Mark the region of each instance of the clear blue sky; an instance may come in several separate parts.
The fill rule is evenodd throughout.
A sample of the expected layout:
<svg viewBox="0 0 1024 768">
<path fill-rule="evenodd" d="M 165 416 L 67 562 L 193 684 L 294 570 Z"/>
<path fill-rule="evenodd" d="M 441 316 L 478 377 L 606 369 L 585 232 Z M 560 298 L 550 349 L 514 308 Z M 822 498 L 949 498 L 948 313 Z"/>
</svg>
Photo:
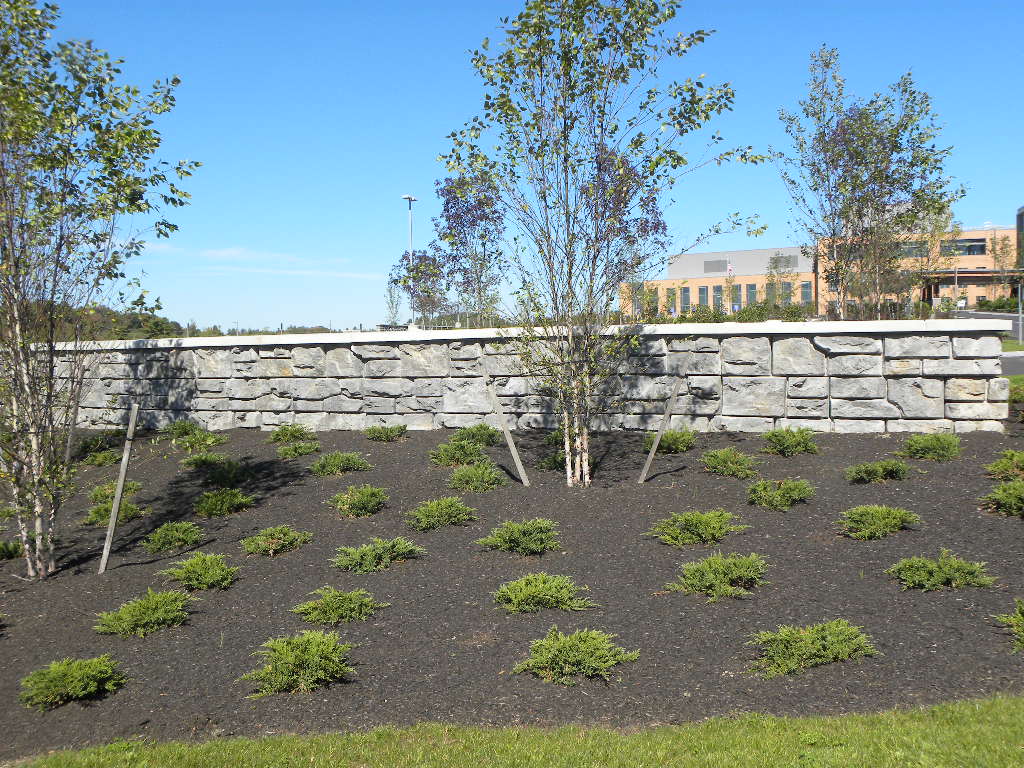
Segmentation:
<svg viewBox="0 0 1024 768">
<path fill-rule="evenodd" d="M 405 193 L 416 194 L 416 244 L 422 248 L 431 236 L 429 220 L 439 212 L 432 185 L 445 171 L 435 157 L 446 149 L 445 136 L 479 109 L 481 91 L 466 54 L 485 37 L 498 38 L 498 19 L 518 12 L 522 0 L 466 0 L 366 2 L 359 0 L 160 0 L 65 0 L 57 38 L 87 38 L 125 60 L 125 78 L 140 85 L 174 73 L 182 78 L 177 108 L 161 122 L 165 159 L 195 158 L 205 165 L 188 184 L 194 203 L 172 214 L 181 231 L 139 259 L 146 287 L 162 299 L 166 315 L 183 322 L 258 327 L 294 324 L 328 324 L 336 328 L 382 322 L 385 275 L 407 245 Z M 866 95 L 889 84 L 908 68 L 933 98 L 955 152 L 948 170 L 969 189 L 955 213 L 964 225 L 1011 224 L 1017 207 L 1024 205 L 1024 76 L 1021 56 L 1024 28 L 1019 0 L 860 0 L 753 1 L 690 0 L 676 21 L 678 30 L 717 29 L 717 33 L 673 75 L 707 74 L 711 81 L 731 81 L 738 92 L 735 111 L 716 124 L 730 142 L 766 147 L 783 141 L 775 112 L 781 106 L 794 107 L 804 90 L 809 52 L 823 43 L 839 48 L 850 90 Z M 729 212 L 759 213 L 770 230 L 756 241 L 739 234 L 719 237 L 708 249 L 794 245 L 785 194 L 773 167 L 712 169 L 688 180 L 665 215 L 680 245 Z"/>
</svg>

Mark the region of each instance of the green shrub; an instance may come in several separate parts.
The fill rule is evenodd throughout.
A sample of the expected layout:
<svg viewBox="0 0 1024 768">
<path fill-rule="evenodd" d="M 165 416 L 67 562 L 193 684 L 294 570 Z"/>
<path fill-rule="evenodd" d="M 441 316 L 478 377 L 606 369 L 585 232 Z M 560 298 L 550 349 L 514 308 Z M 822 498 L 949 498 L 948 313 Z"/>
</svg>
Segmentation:
<svg viewBox="0 0 1024 768">
<path fill-rule="evenodd" d="M 333 625 L 345 622 L 368 620 L 378 609 L 388 607 L 390 603 L 376 602 L 370 593 L 362 589 L 358 589 L 348 592 L 341 591 L 329 586 L 325 586 L 309 594 L 318 596 L 316 600 L 308 601 L 295 606 L 291 611 L 311 623 Z"/>
<path fill-rule="evenodd" d="M 598 605 L 586 598 L 577 595 L 588 587 L 578 587 L 570 577 L 539 572 L 527 574 L 521 578 L 503 583 L 493 594 L 495 602 L 503 607 L 510 613 L 532 613 L 544 609 L 556 609 L 568 611 L 586 610 Z"/>
<path fill-rule="evenodd" d="M 584 629 L 568 635 L 558 631 L 557 626 L 552 626 L 545 638 L 532 641 L 528 658 L 513 668 L 513 674 L 528 672 L 546 681 L 569 686 L 576 683 L 575 676 L 579 675 L 609 681 L 611 668 L 621 663 L 639 659 L 639 651 L 629 652 L 613 643 L 614 635 L 595 630 Z"/>
<path fill-rule="evenodd" d="M 748 502 L 766 508 L 781 511 L 788 510 L 794 503 L 806 501 L 814 496 L 814 489 L 808 482 L 802 479 L 792 479 L 788 478 L 781 481 L 760 480 L 751 485 L 748 491 Z"/>
<path fill-rule="evenodd" d="M 983 506 L 993 512 L 1007 516 L 1016 516 L 1024 518 L 1024 478 L 1001 483 L 994 488 L 992 492 L 981 498 Z"/>
<path fill-rule="evenodd" d="M 0 541 L 0 560 L 7 560 L 20 557 L 25 553 L 21 541 L 13 540 L 11 541 Z"/>
<path fill-rule="evenodd" d="M 294 550 L 312 540 L 312 534 L 292 529 L 289 525 L 280 525 L 282 526 L 269 527 L 250 537 L 243 538 L 241 542 L 244 552 L 250 554 L 272 556 Z"/>
<path fill-rule="evenodd" d="M 406 523 L 412 528 L 419 531 L 426 531 L 449 525 L 459 525 L 478 519 L 474 509 L 466 505 L 458 497 L 446 497 L 440 499 L 423 502 L 407 514 Z"/>
<path fill-rule="evenodd" d="M 98 614 L 98 621 L 94 628 L 99 634 L 116 634 L 124 638 L 134 636 L 143 637 L 162 628 L 181 625 L 187 618 L 186 605 L 194 599 L 183 592 L 175 590 L 157 592 L 149 588 L 145 596 L 122 604 L 117 610 Z"/>
<path fill-rule="evenodd" d="M 84 523 L 88 525 L 106 525 L 109 520 L 116 490 L 116 482 L 112 481 L 95 487 L 89 492 L 89 500 L 94 504 L 88 511 Z M 141 489 L 140 483 L 133 481 L 126 481 L 123 488 L 121 505 L 119 509 L 117 522 L 121 524 L 146 514 L 147 512 L 129 500 Z"/>
<path fill-rule="evenodd" d="M 97 504 L 112 501 L 116 492 L 116 481 L 112 481 L 96 486 L 90 490 L 88 498 L 92 503 Z M 122 498 L 126 499 L 131 497 L 138 493 L 141 489 L 141 484 L 136 481 L 126 480 L 122 490 Z"/>
<path fill-rule="evenodd" d="M 557 447 L 564 450 L 564 429 L 560 426 L 557 428 L 547 433 L 544 438 L 544 444 L 550 447 Z"/>
<path fill-rule="evenodd" d="M 216 588 L 225 589 L 235 581 L 239 567 L 230 567 L 225 563 L 224 555 L 216 554 L 195 553 L 187 559 L 173 563 L 171 568 L 158 572 L 158 575 L 166 576 L 177 581 L 186 588 L 196 590 L 203 590 Z"/>
<path fill-rule="evenodd" d="M 903 479 L 906 475 L 909 468 L 906 463 L 898 459 L 888 459 L 858 464 L 845 469 L 845 475 L 848 482 L 860 484 L 872 483 Z"/>
<path fill-rule="evenodd" d="M 249 469 L 239 462 L 222 454 L 202 452 L 192 455 L 182 460 L 181 465 L 199 471 L 202 475 L 205 484 L 223 488 L 228 488 L 236 486 L 245 481 L 249 475 Z"/>
<path fill-rule="evenodd" d="M 507 484 L 506 476 L 492 461 L 488 460 L 472 464 L 455 467 L 449 480 L 448 487 L 455 490 L 478 492 L 484 492 L 498 488 Z"/>
<path fill-rule="evenodd" d="M 1007 450 L 1000 453 L 1000 458 L 985 467 L 987 473 L 998 480 L 1005 481 L 1024 479 L 1024 451 L 1012 450 Z"/>
<path fill-rule="evenodd" d="M 701 457 L 701 461 L 706 471 L 721 475 L 741 478 L 749 478 L 757 475 L 756 467 L 757 461 L 752 457 L 745 454 L 734 448 L 730 447 L 705 452 Z"/>
<path fill-rule="evenodd" d="M 372 470 L 373 466 L 357 453 L 353 452 L 332 452 L 322 456 L 310 465 L 310 471 L 315 475 L 321 477 L 339 475 L 347 472 Z"/>
<path fill-rule="evenodd" d="M 402 536 L 387 540 L 375 537 L 369 543 L 356 547 L 339 547 L 335 556 L 330 562 L 336 568 L 357 573 L 368 573 L 384 570 L 394 563 L 418 557 L 427 552 Z"/>
<path fill-rule="evenodd" d="M 264 643 L 253 655 L 262 657 L 266 664 L 244 675 L 239 679 L 254 681 L 257 692 L 251 696 L 256 698 L 279 692 L 310 692 L 324 687 L 333 682 L 343 681 L 354 673 L 354 669 L 348 665 L 348 654 L 353 645 L 341 643 L 337 633 L 308 630 L 292 636 L 273 638 Z"/>
<path fill-rule="evenodd" d="M 914 458 L 938 461 L 946 461 L 954 459 L 960 455 L 960 437 L 952 434 L 917 434 L 908 438 L 905 444 L 903 454 Z"/>
<path fill-rule="evenodd" d="M 768 431 L 763 434 L 765 442 L 765 452 L 786 457 L 804 453 L 816 454 L 818 449 L 813 439 L 813 432 L 808 428 L 799 428 L 795 429 L 783 428 Z"/>
<path fill-rule="evenodd" d="M 430 460 L 432 464 L 440 466 L 457 466 L 471 464 L 486 460 L 486 455 L 479 444 L 474 442 L 453 440 L 449 442 L 440 444 L 436 449 L 430 452 Z"/>
<path fill-rule="evenodd" d="M 391 426 L 370 426 L 364 430 L 364 434 L 368 440 L 383 442 L 393 442 L 404 436 L 407 430 L 407 425 L 395 425 Z"/>
<path fill-rule="evenodd" d="M 997 615 L 993 617 L 1000 625 L 1005 626 L 1009 628 L 1014 638 L 1013 652 L 1024 650 L 1024 600 L 1015 599 L 1015 611 L 1012 613 Z"/>
<path fill-rule="evenodd" d="M 119 462 L 122 456 L 123 452 L 115 449 L 105 449 L 107 450 L 96 451 L 88 454 L 81 460 L 84 464 L 97 467 L 102 467 L 112 465 Z"/>
<path fill-rule="evenodd" d="M 195 503 L 195 513 L 206 518 L 223 516 L 243 510 L 255 502 L 255 498 L 235 488 L 223 488 L 213 491 L 204 492 Z"/>
<path fill-rule="evenodd" d="M 957 557 L 947 549 L 942 549 L 937 559 L 921 557 L 903 558 L 884 572 L 902 583 L 903 589 L 919 589 L 927 591 L 949 588 L 978 587 L 991 587 L 995 580 L 986 573 L 984 562 L 969 562 Z"/>
<path fill-rule="evenodd" d="M 734 516 L 723 509 L 719 508 L 705 512 L 693 511 L 674 513 L 670 517 L 657 521 L 651 530 L 644 534 L 656 537 L 664 543 L 678 547 L 696 544 L 716 544 L 729 533 L 745 530 L 750 526 L 733 524 Z"/>
<path fill-rule="evenodd" d="M 708 594 L 710 604 L 723 597 L 737 598 L 751 594 L 749 589 L 761 585 L 764 581 L 763 576 L 767 569 L 767 562 L 757 554 L 743 556 L 736 554 L 723 555 L 718 552 L 699 561 L 684 563 L 676 580 L 665 585 L 665 589 L 671 591 L 679 591 L 689 594 Z"/>
<path fill-rule="evenodd" d="M 367 484 L 359 486 L 350 486 L 346 490 L 335 495 L 328 502 L 343 514 L 352 517 L 367 516 L 379 511 L 384 507 L 389 498 L 388 494 L 384 489 Z"/>
<path fill-rule="evenodd" d="M 542 518 L 534 518 L 521 522 L 505 521 L 490 531 L 489 536 L 479 539 L 476 543 L 485 548 L 528 555 L 540 555 L 548 551 L 558 551 L 560 547 L 557 537 L 557 525 L 553 520 Z"/>
<path fill-rule="evenodd" d="M 279 445 L 277 449 L 277 456 L 282 459 L 292 459 L 311 454 L 316 453 L 320 451 L 320 443 L 316 441 L 305 441 L 301 442 L 292 442 Z"/>
<path fill-rule="evenodd" d="M 1010 384 L 1008 400 L 1010 404 L 1020 404 L 1024 403 L 1024 380 L 1021 380 L 1018 376 L 1010 377 Z"/>
<path fill-rule="evenodd" d="M 797 673 L 815 666 L 872 656 L 878 653 L 865 633 L 858 627 L 851 625 L 844 619 L 837 619 L 832 621 L 806 626 L 779 625 L 777 632 L 759 632 L 754 634 L 748 645 L 762 646 L 760 656 L 753 664 L 750 670 L 768 678 Z"/>
<path fill-rule="evenodd" d="M 471 442 L 483 446 L 493 446 L 498 444 L 503 438 L 503 433 L 499 430 L 488 425 L 481 423 L 469 427 L 459 428 L 450 440 L 454 441 Z"/>
<path fill-rule="evenodd" d="M 150 555 L 182 549 L 195 545 L 201 540 L 202 530 L 192 522 L 181 521 L 164 523 L 147 536 L 143 543 L 144 548 Z"/>
<path fill-rule="evenodd" d="M 275 443 L 316 442 L 316 434 L 307 426 L 296 424 L 288 424 L 279 426 L 271 432 L 268 442 Z"/>
<path fill-rule="evenodd" d="M 657 453 L 676 454 L 690 450 L 697 443 L 697 433 L 688 429 L 675 430 L 669 429 L 662 436 L 659 442 Z M 649 452 L 654 443 L 656 433 L 647 433 L 644 439 L 644 451 Z"/>
<path fill-rule="evenodd" d="M 539 460 L 536 464 L 536 468 L 545 471 L 556 471 L 565 472 L 565 454 L 563 450 L 560 450 L 555 453 L 547 456 Z M 596 463 L 596 459 L 592 454 L 588 456 L 589 467 L 592 473 Z"/>
<path fill-rule="evenodd" d="M 212 447 L 227 442 L 227 436 L 213 434 L 197 423 L 181 420 L 172 423 L 160 429 L 160 434 L 171 439 L 172 445 L 184 448 L 190 453 L 197 452 L 205 452 Z"/>
<path fill-rule="evenodd" d="M 43 711 L 56 708 L 72 701 L 100 698 L 119 689 L 127 682 L 127 678 L 118 670 L 118 665 L 108 654 L 93 658 L 83 659 L 66 658 L 51 663 L 46 667 L 34 671 L 20 681 L 21 689 L 20 700 L 28 707 Z"/>
<path fill-rule="evenodd" d="M 125 440 L 126 434 L 126 430 L 122 429 L 115 429 L 111 430 L 105 430 L 99 433 L 84 437 L 77 446 L 76 456 L 87 456 L 90 454 L 102 452 L 111 449 L 117 449 L 121 443 Z M 117 455 L 120 456 L 120 450 Z"/>
<path fill-rule="evenodd" d="M 864 505 L 851 508 L 843 513 L 838 523 L 846 534 L 852 538 L 862 540 L 870 540 L 882 538 L 921 521 L 919 516 L 905 509 L 879 505 Z"/>
<path fill-rule="evenodd" d="M 159 430 L 159 435 L 175 440 L 179 440 L 187 437 L 191 435 L 205 431 L 203 427 L 196 423 L 185 420 L 179 420 L 166 425 Z"/>
</svg>

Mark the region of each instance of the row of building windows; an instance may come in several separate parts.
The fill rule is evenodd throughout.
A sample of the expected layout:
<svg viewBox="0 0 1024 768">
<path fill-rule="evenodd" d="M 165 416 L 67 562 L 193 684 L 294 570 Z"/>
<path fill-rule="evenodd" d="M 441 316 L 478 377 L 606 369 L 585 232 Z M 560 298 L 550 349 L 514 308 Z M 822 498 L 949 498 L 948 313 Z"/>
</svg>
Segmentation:
<svg viewBox="0 0 1024 768">
<path fill-rule="evenodd" d="M 700 306 L 711 306 L 716 309 L 734 311 L 742 307 L 758 303 L 762 299 L 771 304 L 790 305 L 793 300 L 794 286 L 793 282 L 782 282 L 778 291 L 775 284 L 768 284 L 759 291 L 757 284 L 732 284 L 731 289 L 730 304 L 728 308 L 724 306 L 725 286 L 721 285 L 710 286 L 710 303 L 709 299 L 709 286 L 698 286 L 694 297 L 690 287 L 668 288 L 665 294 L 665 304 L 669 315 L 688 313 L 693 305 L 692 299 L 696 298 L 696 304 Z M 799 282 L 800 304 L 812 304 L 812 285 L 810 281 Z"/>
</svg>

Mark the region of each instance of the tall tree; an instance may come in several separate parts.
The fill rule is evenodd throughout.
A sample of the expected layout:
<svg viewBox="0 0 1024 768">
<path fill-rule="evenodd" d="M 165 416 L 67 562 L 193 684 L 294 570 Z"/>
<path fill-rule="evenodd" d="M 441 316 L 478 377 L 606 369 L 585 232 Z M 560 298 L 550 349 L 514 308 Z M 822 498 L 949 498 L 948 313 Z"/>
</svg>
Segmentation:
<svg viewBox="0 0 1024 768">
<path fill-rule="evenodd" d="M 0 5 L 0 372 L 0 482 L 16 516 L 29 576 L 43 578 L 56 570 L 54 539 L 70 473 L 67 457 L 84 373 L 82 351 L 92 335 L 90 308 L 123 279 L 122 264 L 142 249 L 140 240 L 121 232 L 120 221 L 127 216 L 153 217 L 156 237 L 165 237 L 176 227 L 158 213 L 160 206 L 184 206 L 188 196 L 172 179 L 189 176 L 198 163 L 183 162 L 173 166 L 152 159 L 162 142 L 153 120 L 173 107 L 177 77 L 156 83 L 148 93 L 119 82 L 119 62 L 86 42 L 49 43 L 57 18 L 57 7 L 26 0 L 1 0 Z"/>
<path fill-rule="evenodd" d="M 434 317 L 448 308 L 446 292 L 447 280 L 443 264 L 439 258 L 424 251 L 405 251 L 392 272 L 390 280 L 405 292 L 414 318 L 424 325 L 429 324 Z"/>
</svg>

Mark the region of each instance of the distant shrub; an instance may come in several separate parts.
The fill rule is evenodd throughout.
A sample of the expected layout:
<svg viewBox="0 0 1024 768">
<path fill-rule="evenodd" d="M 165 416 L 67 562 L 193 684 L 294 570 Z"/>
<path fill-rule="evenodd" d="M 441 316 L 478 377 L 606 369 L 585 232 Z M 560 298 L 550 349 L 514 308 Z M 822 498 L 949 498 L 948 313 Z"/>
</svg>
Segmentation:
<svg viewBox="0 0 1024 768">
<path fill-rule="evenodd" d="M 205 484 L 222 488 L 227 488 L 235 486 L 245 481 L 249 477 L 250 470 L 241 463 L 222 454 L 205 452 L 200 452 L 192 455 L 182 460 L 181 465 L 193 469 L 201 473 Z"/>
<path fill-rule="evenodd" d="M 370 618 L 378 609 L 387 607 L 391 604 L 375 601 L 370 593 L 362 589 L 358 589 L 348 592 L 341 591 L 329 586 L 325 586 L 309 594 L 318 596 L 316 600 L 307 601 L 296 606 L 290 610 L 310 623 L 332 625 L 344 622 L 361 621 Z"/>
<path fill-rule="evenodd" d="M 719 508 L 705 512 L 693 511 L 674 513 L 669 517 L 658 521 L 645 535 L 654 536 L 664 543 L 678 547 L 697 544 L 716 544 L 729 533 L 745 530 L 750 526 L 733 524 L 734 516 L 723 509 Z"/>
<path fill-rule="evenodd" d="M 187 559 L 173 563 L 171 568 L 158 572 L 158 575 L 166 576 L 177 581 L 186 588 L 196 590 L 203 590 L 216 588 L 225 589 L 233 583 L 240 568 L 227 566 L 224 560 L 224 555 L 216 554 L 195 553 Z"/>
<path fill-rule="evenodd" d="M 330 563 L 339 569 L 358 573 L 368 573 L 384 570 L 394 563 L 400 562 L 426 554 L 426 550 L 417 546 L 409 540 L 399 536 L 389 540 L 373 537 L 369 543 L 356 547 L 339 547 L 335 556 Z"/>
<path fill-rule="evenodd" d="M 671 591 L 679 591 L 689 594 L 706 594 L 709 598 L 709 603 L 718 601 L 721 597 L 739 598 L 751 594 L 750 589 L 763 583 L 763 576 L 767 569 L 767 563 L 762 557 L 753 553 L 747 556 L 716 553 L 701 560 L 683 564 L 676 580 L 665 585 L 665 589 Z"/>
<path fill-rule="evenodd" d="M 329 503 L 344 515 L 355 517 L 367 516 L 379 511 L 384 507 L 389 497 L 384 489 L 367 484 L 358 486 L 351 486 L 344 491 L 337 494 L 330 499 Z"/>
<path fill-rule="evenodd" d="M 786 457 L 804 453 L 811 454 L 816 454 L 818 449 L 813 439 L 813 432 L 808 428 L 799 428 L 795 429 L 783 428 L 768 431 L 763 434 L 766 452 Z"/>
<path fill-rule="evenodd" d="M 629 652 L 613 643 L 614 635 L 595 630 L 584 629 L 568 635 L 560 631 L 553 625 L 545 637 L 531 642 L 529 657 L 512 669 L 515 674 L 529 672 L 545 681 L 566 685 L 574 685 L 576 676 L 609 680 L 611 668 L 621 663 L 638 660 L 639 651 Z"/>
<path fill-rule="evenodd" d="M 488 460 L 472 464 L 455 467 L 449 480 L 448 487 L 455 490 L 477 492 L 485 492 L 506 485 L 507 481 L 505 474 L 492 461 Z"/>
<path fill-rule="evenodd" d="M 984 507 L 993 512 L 1007 516 L 1016 516 L 1024 518 L 1024 479 L 1017 479 L 1001 483 L 994 488 L 992 492 L 981 498 L 981 502 Z"/>
<path fill-rule="evenodd" d="M 1012 450 L 1007 450 L 1000 453 L 1000 458 L 985 467 L 986 472 L 997 480 L 1006 481 L 1024 479 L 1024 451 Z"/>
<path fill-rule="evenodd" d="M 493 446 L 498 444 L 503 438 L 503 433 L 499 430 L 488 425 L 482 423 L 468 427 L 464 427 L 457 430 L 451 439 L 455 441 L 471 442 L 483 446 Z"/>
<path fill-rule="evenodd" d="M 15 540 L 10 541 L 0 541 L 0 560 L 7 560 L 21 557 L 24 553 L 22 542 Z"/>
<path fill-rule="evenodd" d="M 447 497 L 424 502 L 409 512 L 406 518 L 406 523 L 412 528 L 419 531 L 426 531 L 449 525 L 460 525 L 478 519 L 474 509 L 466 505 L 458 497 Z"/>
<path fill-rule="evenodd" d="M 753 663 L 751 670 L 766 678 L 798 673 L 815 666 L 872 656 L 878 653 L 867 635 L 844 619 L 837 619 L 832 621 L 806 626 L 779 625 L 777 632 L 757 632 L 748 644 L 762 647 L 760 657 Z"/>
<path fill-rule="evenodd" d="M 370 426 L 364 430 L 364 434 L 368 440 L 383 442 L 393 442 L 404 436 L 407 430 L 407 425 L 395 425 L 391 426 Z"/>
<path fill-rule="evenodd" d="M 1024 649 L 1024 600 L 1016 599 L 1014 613 L 1002 614 L 993 617 L 999 624 L 1009 628 L 1014 639 L 1012 651 L 1015 653 Z"/>
<path fill-rule="evenodd" d="M 343 474 L 347 472 L 372 470 L 373 466 L 357 453 L 353 452 L 332 452 L 322 456 L 310 465 L 310 470 L 314 475 L 323 477 Z"/>
<path fill-rule="evenodd" d="M 560 547 L 557 537 L 557 525 L 554 521 L 543 518 L 533 518 L 522 522 L 506 521 L 493 529 L 486 537 L 479 539 L 476 543 L 485 548 L 517 553 L 525 555 L 540 555 L 548 551 L 557 551 Z"/>
<path fill-rule="evenodd" d="M 277 451 L 277 456 L 282 459 L 292 459 L 319 452 L 321 447 L 319 441 L 303 441 L 301 442 L 294 442 L 284 443 L 278 446 Z"/>
<path fill-rule="evenodd" d="M 105 450 L 97 451 L 87 454 L 81 461 L 85 464 L 97 467 L 109 466 L 119 462 L 122 456 L 122 452 L 115 449 L 107 449 Z"/>
<path fill-rule="evenodd" d="M 781 481 L 760 480 L 751 485 L 748 491 L 748 502 L 766 508 L 781 511 L 788 510 L 794 503 L 806 501 L 814 496 L 814 489 L 808 482 L 802 479 L 792 479 L 788 478 Z"/>
<path fill-rule="evenodd" d="M 947 549 L 942 549 L 938 558 L 913 557 L 902 559 L 884 572 L 902 583 L 903 589 L 918 589 L 929 591 L 949 588 L 978 587 L 991 587 L 995 580 L 986 573 L 984 562 L 969 562 L 957 557 Z"/>
<path fill-rule="evenodd" d="M 756 467 L 757 461 L 752 457 L 745 454 L 734 448 L 730 447 L 705 452 L 701 457 L 701 461 L 706 471 L 721 475 L 742 478 L 749 478 L 757 475 Z"/>
<path fill-rule="evenodd" d="M 126 430 L 122 429 L 113 429 L 111 430 L 105 430 L 97 434 L 93 434 L 82 439 L 78 445 L 76 451 L 76 455 L 84 457 L 90 454 L 103 452 L 109 449 L 116 449 L 124 440 L 126 436 Z"/>
<path fill-rule="evenodd" d="M 119 689 L 127 682 L 127 678 L 118 670 L 118 665 L 108 654 L 93 658 L 79 659 L 66 658 L 34 671 L 21 680 L 21 701 L 25 706 L 43 711 L 59 707 L 72 701 L 100 698 Z"/>
<path fill-rule="evenodd" d="M 676 454 L 690 450 L 697 443 L 697 433 L 688 429 L 675 430 L 669 429 L 662 436 L 659 442 L 657 453 Z M 649 452 L 654 443 L 656 433 L 647 433 L 644 439 L 644 451 Z"/>
<path fill-rule="evenodd" d="M 597 603 L 578 595 L 588 587 L 578 587 L 570 577 L 540 573 L 529 573 L 518 579 L 501 584 L 493 594 L 495 602 L 506 609 L 509 613 L 530 613 L 545 609 L 555 609 L 569 611 L 578 611 L 596 607 Z"/>
<path fill-rule="evenodd" d="M 269 527 L 250 537 L 243 538 L 241 542 L 244 552 L 248 554 L 271 556 L 294 550 L 312 540 L 312 534 L 295 530 L 288 525 Z"/>
<path fill-rule="evenodd" d="M 961 451 L 960 442 L 960 437 L 956 435 L 939 433 L 940 434 L 921 434 L 913 435 L 907 439 L 903 452 L 906 455 L 914 458 L 938 461 L 946 461 L 951 460 L 959 456 Z"/>
<path fill-rule="evenodd" d="M 324 687 L 333 682 L 343 681 L 354 673 L 354 669 L 348 665 L 348 654 L 353 645 L 341 643 L 337 633 L 308 630 L 292 636 L 273 638 L 264 643 L 253 655 L 260 656 L 266 664 L 244 675 L 239 679 L 253 681 L 256 687 L 254 698 L 282 692 L 292 693 L 313 691 Z"/>
<path fill-rule="evenodd" d="M 116 482 L 112 481 L 95 487 L 89 492 L 89 499 L 94 505 L 88 510 L 84 523 L 88 525 L 106 525 L 109 520 L 113 504 L 113 499 L 116 492 Z M 144 510 L 129 500 L 141 489 L 141 484 L 135 481 L 126 481 L 123 488 L 121 505 L 119 509 L 117 522 L 121 524 L 147 514 Z"/>
<path fill-rule="evenodd" d="M 162 628 L 181 625 L 187 618 L 186 605 L 194 599 L 182 591 L 172 590 L 158 592 L 149 588 L 145 596 L 125 603 L 116 610 L 98 614 L 98 621 L 94 628 L 99 634 L 116 634 L 125 638 L 133 636 L 143 637 Z"/>
<path fill-rule="evenodd" d="M 213 434 L 197 423 L 181 420 L 172 423 L 160 429 L 161 436 L 171 438 L 172 445 L 186 449 L 189 453 L 198 452 L 205 452 L 212 447 L 227 442 L 227 436 Z"/>
<path fill-rule="evenodd" d="M 185 438 L 191 435 L 205 431 L 203 427 L 197 423 L 184 420 L 178 420 L 164 426 L 159 429 L 159 434 L 163 437 L 178 440 Z"/>
<path fill-rule="evenodd" d="M 905 509 L 879 505 L 864 505 L 854 507 L 844 512 L 838 522 L 846 534 L 852 538 L 862 540 L 870 540 L 882 538 L 921 521 L 919 516 Z"/>
<path fill-rule="evenodd" d="M 550 447 L 556 447 L 564 449 L 564 433 L 563 429 L 560 425 L 559 427 L 547 433 L 544 438 L 544 444 Z"/>
<path fill-rule="evenodd" d="M 167 522 L 157 528 L 144 539 L 143 546 L 148 553 L 155 554 L 183 549 L 197 544 L 202 539 L 202 530 L 192 522 L 182 521 L 178 522 Z"/>
<path fill-rule="evenodd" d="M 272 443 L 285 443 L 308 442 L 316 441 L 316 434 L 308 427 L 304 425 L 294 424 L 287 424 L 279 426 L 272 431 L 268 441 Z"/>
<path fill-rule="evenodd" d="M 112 501 L 116 492 L 116 481 L 112 481 L 95 486 L 90 491 L 88 497 L 91 502 L 95 504 Z M 126 480 L 122 490 L 122 498 L 128 498 L 138 493 L 141 489 L 141 484 L 136 481 Z"/>
<path fill-rule="evenodd" d="M 906 475 L 909 468 L 906 463 L 898 459 L 888 459 L 858 464 L 845 469 L 845 475 L 848 482 L 859 484 L 872 483 L 903 479 Z"/>
<path fill-rule="evenodd" d="M 246 509 L 256 501 L 254 497 L 234 488 L 223 488 L 213 491 L 204 492 L 195 503 L 194 512 L 202 517 L 220 517 Z"/>
<path fill-rule="evenodd" d="M 476 463 L 488 459 L 479 444 L 474 442 L 453 440 L 439 445 L 436 449 L 430 452 L 431 463 L 440 466 L 456 466 Z"/>
</svg>

